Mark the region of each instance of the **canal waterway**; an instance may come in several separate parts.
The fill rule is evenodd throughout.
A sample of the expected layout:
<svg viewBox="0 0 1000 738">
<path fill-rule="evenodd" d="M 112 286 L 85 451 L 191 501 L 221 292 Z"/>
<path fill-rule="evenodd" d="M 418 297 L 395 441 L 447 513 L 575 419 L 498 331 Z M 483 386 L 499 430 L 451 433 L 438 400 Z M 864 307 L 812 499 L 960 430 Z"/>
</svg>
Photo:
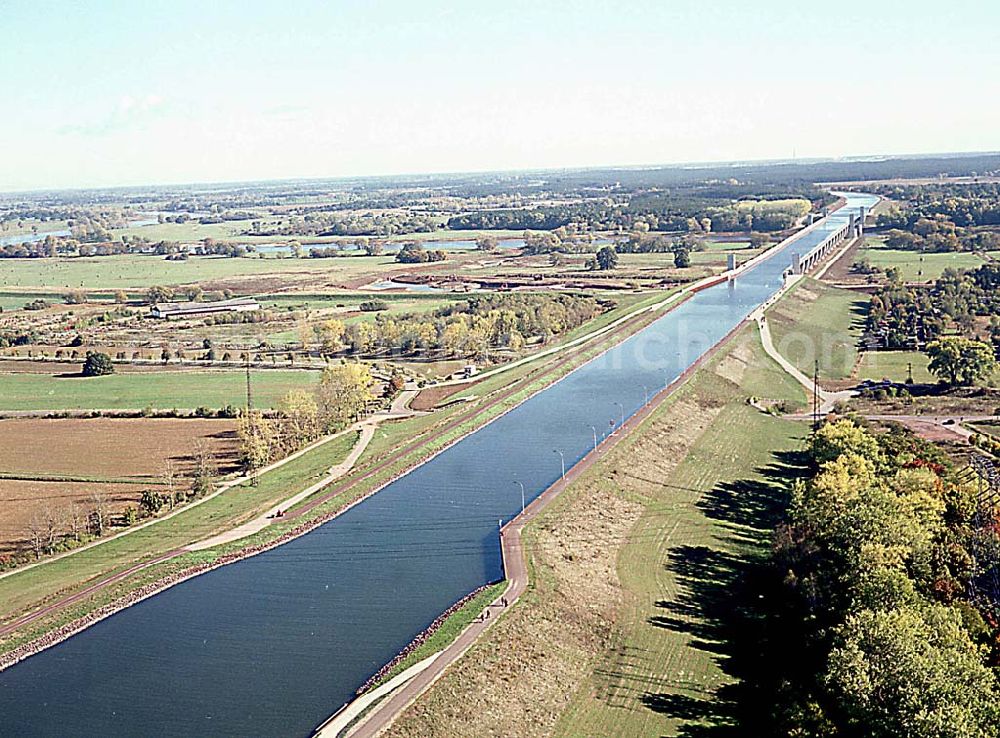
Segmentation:
<svg viewBox="0 0 1000 738">
<path fill-rule="evenodd" d="M 497 528 L 521 510 L 520 481 L 531 500 L 558 478 L 563 455 L 567 468 L 593 448 L 593 433 L 603 436 L 710 348 L 779 288 L 792 253 L 804 253 L 846 222 L 852 209 L 875 204 L 872 196 L 849 195 L 848 205 L 792 244 L 778 249 L 734 281 L 701 291 L 641 331 L 320 528 L 279 548 L 191 579 L 100 622 L 77 635 L 0 673 L 0 736 L 304 736 L 353 695 L 357 688 L 445 609 L 472 589 L 502 576 Z"/>
</svg>

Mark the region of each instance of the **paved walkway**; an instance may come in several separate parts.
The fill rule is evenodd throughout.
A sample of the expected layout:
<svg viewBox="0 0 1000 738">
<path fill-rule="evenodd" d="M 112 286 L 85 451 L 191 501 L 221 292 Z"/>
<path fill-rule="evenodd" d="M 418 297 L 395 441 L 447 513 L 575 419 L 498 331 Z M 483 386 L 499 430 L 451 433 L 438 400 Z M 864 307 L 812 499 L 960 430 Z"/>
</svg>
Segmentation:
<svg viewBox="0 0 1000 738">
<path fill-rule="evenodd" d="M 381 412 L 356 423 L 338 435 L 354 432 L 359 433 L 359 438 L 345 459 L 327 470 L 327 474 L 320 480 L 292 496 L 280 502 L 253 520 L 230 530 L 185 547 L 186 550 L 194 551 L 210 548 L 244 538 L 262 530 L 279 518 L 276 513 L 291 508 L 327 486 L 350 471 L 367 448 L 372 439 L 379 424 L 387 420 L 399 420 L 427 413 L 409 409 L 409 404 L 418 393 L 418 389 L 407 389 L 400 393 L 393 401 L 388 412 Z"/>
<path fill-rule="evenodd" d="M 312 485 L 292 496 L 280 502 L 256 518 L 235 528 L 187 546 L 184 549 L 191 551 L 203 550 L 244 538 L 259 532 L 276 520 L 281 520 L 277 513 L 286 510 L 312 495 L 348 472 L 355 464 L 374 436 L 377 424 L 369 421 L 351 429 L 359 431 L 359 437 L 349 454 L 343 461 L 328 469 L 324 477 Z"/>
<path fill-rule="evenodd" d="M 814 390 L 818 390 L 820 404 L 819 411 L 822 416 L 832 411 L 837 402 L 849 399 L 857 394 L 856 390 L 851 389 L 834 392 L 825 390 L 821 387 L 814 388 L 813 378 L 808 377 L 789 361 L 775 348 L 763 307 L 755 311 L 751 315 L 758 325 L 762 345 L 766 353 L 773 359 L 806 390 L 807 394 L 814 395 Z"/>
</svg>

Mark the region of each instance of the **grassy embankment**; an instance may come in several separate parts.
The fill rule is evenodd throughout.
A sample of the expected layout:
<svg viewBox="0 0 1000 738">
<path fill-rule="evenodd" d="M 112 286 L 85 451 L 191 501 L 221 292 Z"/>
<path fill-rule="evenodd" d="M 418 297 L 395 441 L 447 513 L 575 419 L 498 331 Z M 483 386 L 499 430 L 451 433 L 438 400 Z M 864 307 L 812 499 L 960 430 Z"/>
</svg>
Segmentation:
<svg viewBox="0 0 1000 738">
<path fill-rule="evenodd" d="M 851 377 L 858 357 L 858 342 L 862 334 L 869 296 L 833 287 L 809 278 L 804 278 L 766 313 L 774 344 L 778 351 L 808 376 L 812 376 L 818 359 L 820 379 L 840 380 Z"/>
<path fill-rule="evenodd" d="M 717 721 L 718 691 L 736 679 L 728 658 L 740 644 L 739 634 L 727 631 L 727 602 L 735 611 L 739 577 L 766 552 L 772 508 L 782 505 L 786 492 L 774 453 L 799 447 L 804 426 L 757 412 L 745 403 L 750 394 L 804 404 L 803 391 L 762 353 L 753 329 L 744 329 L 722 355 L 712 360 L 632 434 L 590 469 L 525 530 L 533 583 L 522 599 L 393 726 L 393 736 L 693 735 L 701 724 Z"/>
<path fill-rule="evenodd" d="M 365 494 L 442 448 L 571 370 L 616 341 L 608 338 L 574 353 L 572 360 L 556 368 L 559 355 L 506 372 L 477 384 L 480 400 L 469 404 L 461 404 L 433 414 L 393 423 L 375 438 L 350 474 L 334 484 L 340 491 L 309 514 L 322 516 Z M 315 450 L 271 474 L 282 473 L 272 481 L 281 490 L 250 514 L 226 521 L 212 516 L 213 527 L 192 535 L 189 529 L 192 522 L 181 516 L 132 535 L 0 581 L 0 619 L 5 620 L 79 590 L 99 577 L 111 575 L 151 556 L 240 524 L 321 477 L 322 473 L 310 475 L 307 469 L 326 469 L 348 453 L 346 448 L 338 458 L 320 461 Z M 0 651 L 6 651 L 119 598 L 134 589 L 199 563 L 211 562 L 223 554 L 275 539 L 302 521 L 277 522 L 254 536 L 209 550 L 187 553 L 139 572 L 120 582 L 32 624 L 0 642 Z M 492 393 L 500 391 L 519 381 L 516 392 L 485 412 L 476 410 Z M 201 506 L 204 512 L 211 505 L 229 503 L 244 488 L 238 487 Z M 457 427 L 435 435 L 442 425 L 464 415 L 465 419 Z M 161 536 L 161 525 L 170 525 L 181 533 L 176 539 Z M 400 444 L 417 441 L 417 446 L 407 454 L 397 455 Z M 263 476 L 257 490 L 272 489 Z M 662 299 L 663 294 L 646 296 L 642 302 Z M 388 460 L 392 462 L 369 476 L 372 469 Z M 621 315 L 604 315 L 603 320 L 608 322 Z"/>
</svg>

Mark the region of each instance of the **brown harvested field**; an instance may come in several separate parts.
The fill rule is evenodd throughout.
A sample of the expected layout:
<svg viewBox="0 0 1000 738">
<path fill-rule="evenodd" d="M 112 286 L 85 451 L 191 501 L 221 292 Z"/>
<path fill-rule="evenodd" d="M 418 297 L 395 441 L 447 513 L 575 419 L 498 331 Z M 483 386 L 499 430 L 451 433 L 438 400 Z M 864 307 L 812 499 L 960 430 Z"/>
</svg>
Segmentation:
<svg viewBox="0 0 1000 738">
<path fill-rule="evenodd" d="M 173 462 L 176 475 L 185 476 L 191 473 L 193 451 L 197 442 L 207 443 L 222 473 L 235 469 L 237 447 L 234 421 L 227 419 L 120 418 L 72 418 L 56 419 L 16 418 L 0 420 L 0 474 L 29 476 L 52 475 L 108 479 L 162 476 L 168 461 Z"/>
<path fill-rule="evenodd" d="M 434 409 L 443 403 L 447 403 L 447 399 L 451 396 L 467 390 L 474 385 L 471 383 L 440 386 L 423 389 L 410 403 L 411 409 L 419 411 L 429 411 Z"/>
<path fill-rule="evenodd" d="M 63 523 L 67 523 L 74 511 L 84 516 L 90 498 L 96 491 L 107 496 L 110 511 L 117 512 L 136 502 L 151 483 L 160 482 L 168 464 L 172 463 L 179 490 L 186 484 L 183 478 L 192 472 L 194 450 L 197 443 L 204 442 L 212 452 L 221 473 L 232 471 L 236 463 L 237 444 L 234 421 L 221 419 L 85 418 L 50 419 L 18 418 L 0 420 L 0 555 L 11 552 L 27 536 L 27 526 L 33 516 L 49 511 Z"/>
<path fill-rule="evenodd" d="M 70 528 L 69 522 L 75 515 L 79 522 L 85 520 L 90 510 L 89 506 L 93 495 L 98 494 L 104 496 L 109 512 L 118 513 L 139 500 L 146 486 L 134 484 L 107 484 L 80 482 L 52 482 L 0 479 L 0 557 L 14 553 L 26 547 L 29 535 L 28 528 L 34 518 L 45 518 L 49 513 L 57 521 L 60 532 L 64 532 Z"/>
</svg>

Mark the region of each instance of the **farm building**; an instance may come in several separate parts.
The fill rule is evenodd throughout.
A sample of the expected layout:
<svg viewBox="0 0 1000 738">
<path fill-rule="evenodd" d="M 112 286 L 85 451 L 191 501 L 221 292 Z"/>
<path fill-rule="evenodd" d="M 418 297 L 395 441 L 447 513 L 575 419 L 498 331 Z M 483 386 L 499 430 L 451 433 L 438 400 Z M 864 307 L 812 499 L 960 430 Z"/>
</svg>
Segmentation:
<svg viewBox="0 0 1000 738">
<path fill-rule="evenodd" d="M 185 318 L 215 313 L 230 312 L 244 312 L 260 310 L 261 306 L 254 298 L 237 298 L 235 299 L 212 302 L 165 302 L 157 303 L 151 306 L 150 313 L 153 317 L 167 320 Z"/>
</svg>

